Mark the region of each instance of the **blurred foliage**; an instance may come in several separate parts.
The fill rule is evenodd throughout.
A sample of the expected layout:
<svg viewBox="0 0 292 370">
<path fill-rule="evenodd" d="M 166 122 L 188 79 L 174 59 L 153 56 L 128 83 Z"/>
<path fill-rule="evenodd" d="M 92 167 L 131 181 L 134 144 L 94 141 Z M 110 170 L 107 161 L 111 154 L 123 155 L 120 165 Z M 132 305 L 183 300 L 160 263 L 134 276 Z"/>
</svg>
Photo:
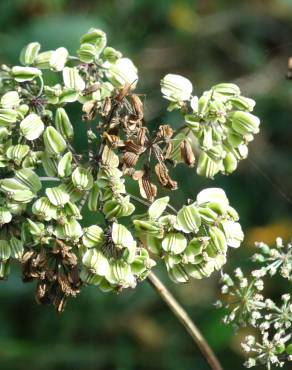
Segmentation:
<svg viewBox="0 0 292 370">
<path fill-rule="evenodd" d="M 70 50 L 76 50 L 79 36 L 91 27 L 100 27 L 109 34 L 111 44 L 132 58 L 140 70 L 140 92 L 145 93 L 147 116 L 150 128 L 162 123 L 179 124 L 174 114 L 161 115 L 166 104 L 160 96 L 159 81 L 163 75 L 170 72 L 182 74 L 192 80 L 198 93 L 219 82 L 236 82 L 245 94 L 257 100 L 256 114 L 262 119 L 261 132 L 251 146 L 249 159 L 241 163 L 237 172 L 230 177 L 218 176 L 213 182 L 185 172 L 183 167 L 177 167 L 177 177 L 181 179 L 180 190 L 172 194 L 174 205 L 180 205 L 184 197 L 192 197 L 205 186 L 220 186 L 224 188 L 231 202 L 240 213 L 247 236 L 245 246 L 230 254 L 228 269 L 239 264 L 247 266 L 254 240 L 263 240 L 269 243 L 279 234 L 289 240 L 291 236 L 292 183 L 291 168 L 292 127 L 292 82 L 285 79 L 287 61 L 292 52 L 292 2 L 288 0 L 176 0 L 0 0 L 0 63 L 16 63 L 21 47 L 31 41 L 40 40 L 45 50 L 63 45 Z M 102 294 L 93 288 L 88 288 L 74 301 L 70 302 L 64 314 L 58 317 L 52 309 L 37 306 L 32 299 L 33 286 L 21 284 L 18 271 L 14 271 L 9 281 L 0 285 L 1 312 L 0 317 L 0 369 L 11 370 L 108 370 L 175 370 L 208 369 L 206 365 L 183 330 L 146 282 L 133 292 L 128 292 L 118 296 Z M 226 370 L 243 368 L 240 345 L 240 335 L 234 336 L 231 330 L 220 324 L 221 313 L 212 307 L 218 292 L 215 278 L 177 287 L 170 283 L 170 288 L 186 307 L 218 355 Z M 269 286 L 270 293 L 276 295 L 286 287 L 277 282 Z M 78 144 L 82 148 L 84 135 Z"/>
</svg>

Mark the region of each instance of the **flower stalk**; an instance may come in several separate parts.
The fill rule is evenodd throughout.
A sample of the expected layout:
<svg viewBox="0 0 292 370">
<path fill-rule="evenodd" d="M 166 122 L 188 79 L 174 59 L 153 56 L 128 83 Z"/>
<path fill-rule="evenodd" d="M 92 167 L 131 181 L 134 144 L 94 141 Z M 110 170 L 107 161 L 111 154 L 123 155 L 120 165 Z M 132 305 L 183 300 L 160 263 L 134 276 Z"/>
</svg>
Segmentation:
<svg viewBox="0 0 292 370">
<path fill-rule="evenodd" d="M 173 313 L 183 326 L 187 332 L 188 332 L 192 339 L 211 369 L 214 370 L 223 370 L 222 366 L 216 356 L 199 330 L 190 317 L 184 309 L 175 298 L 172 294 L 161 281 L 153 272 L 149 272 L 148 279 L 151 285 Z"/>
</svg>

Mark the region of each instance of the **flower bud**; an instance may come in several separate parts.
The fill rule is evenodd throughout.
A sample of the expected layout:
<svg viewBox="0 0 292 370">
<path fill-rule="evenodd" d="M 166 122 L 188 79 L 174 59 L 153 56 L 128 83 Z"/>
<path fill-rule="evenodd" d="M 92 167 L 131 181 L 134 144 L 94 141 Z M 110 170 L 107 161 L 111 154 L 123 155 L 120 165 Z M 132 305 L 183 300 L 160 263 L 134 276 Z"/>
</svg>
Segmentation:
<svg viewBox="0 0 292 370">
<path fill-rule="evenodd" d="M 110 269 L 110 267 L 109 263 L 107 259 L 102 253 L 102 252 L 98 251 L 94 248 L 87 250 L 83 256 L 82 261 L 83 264 L 95 274 L 100 276 L 104 276 L 108 274 Z"/>
<path fill-rule="evenodd" d="M 99 202 L 99 195 L 100 195 L 99 191 L 99 187 L 96 182 L 95 182 L 90 192 L 88 200 L 88 209 L 93 212 L 95 212 L 98 210 Z"/>
<path fill-rule="evenodd" d="M 259 128 L 260 122 L 259 118 L 249 112 L 237 111 L 230 115 L 230 117 L 232 121 L 232 128 L 238 133 L 244 136 L 245 135 L 250 133 L 254 134 L 259 132 Z"/>
<path fill-rule="evenodd" d="M 55 232 L 56 237 L 60 239 L 71 240 L 72 242 L 76 242 L 81 237 L 83 232 L 81 227 L 77 220 L 73 218 L 72 217 L 69 221 L 62 225 L 58 225 L 56 228 L 54 234 Z"/>
<path fill-rule="evenodd" d="M 70 140 L 72 139 L 74 134 L 74 130 L 69 118 L 64 108 L 57 108 L 56 113 L 55 120 L 55 124 L 57 129 L 65 139 Z"/>
<path fill-rule="evenodd" d="M 11 255 L 11 250 L 9 244 L 9 242 L 5 240 L 0 240 L 0 261 L 5 261 L 9 259 Z"/>
<path fill-rule="evenodd" d="M 17 82 L 32 81 L 34 78 L 39 77 L 43 74 L 42 73 L 38 68 L 32 67 L 27 67 L 15 66 L 11 69 L 12 77 L 14 77 Z"/>
<path fill-rule="evenodd" d="M 35 59 L 34 65 L 38 68 L 41 69 L 49 69 L 50 67 L 50 62 L 53 52 L 54 51 L 44 51 L 46 52 L 39 53 Z"/>
<path fill-rule="evenodd" d="M 54 127 L 50 126 L 48 127 L 47 127 L 43 135 L 44 141 L 45 146 L 47 151 L 51 154 L 56 155 L 60 154 L 66 150 L 67 146 L 66 141 L 64 140 L 62 136 Z"/>
<path fill-rule="evenodd" d="M 16 259 L 20 259 L 22 256 L 24 252 L 23 242 L 13 236 L 9 241 L 10 248 L 11 252 L 11 257 Z"/>
<path fill-rule="evenodd" d="M 81 76 L 80 75 L 78 70 L 77 67 L 65 67 L 63 70 L 63 78 L 65 87 L 69 89 L 72 89 L 79 92 L 83 91 L 85 88 L 85 83 Z"/>
<path fill-rule="evenodd" d="M 181 230 L 186 233 L 188 233 L 192 232 L 197 233 L 201 224 L 201 218 L 199 212 L 197 208 L 194 204 L 190 204 L 192 205 L 185 206 L 178 212 L 177 217 L 177 229 Z"/>
<path fill-rule="evenodd" d="M 75 187 L 80 191 L 84 191 L 88 190 L 92 187 L 93 183 L 93 178 L 92 176 L 87 169 L 79 167 L 77 167 L 72 174 L 72 182 Z"/>
<path fill-rule="evenodd" d="M 71 152 L 67 152 L 60 160 L 58 164 L 57 171 L 58 169 L 58 174 L 61 178 L 70 176 L 72 172 L 72 154 Z"/>
<path fill-rule="evenodd" d="M 111 65 L 109 69 L 107 70 L 106 75 L 110 82 L 117 88 L 122 88 L 128 85 L 130 85 L 131 89 L 134 89 L 137 83 L 138 79 L 137 69 L 131 60 L 127 58 L 119 58 L 115 63 Z"/>
<path fill-rule="evenodd" d="M 22 134 L 26 139 L 31 141 L 36 139 L 41 135 L 44 130 L 44 124 L 41 119 L 37 114 L 33 113 L 31 113 L 22 120 L 20 124 L 20 129 Z"/>
<path fill-rule="evenodd" d="M 8 127 L 10 126 L 17 121 L 17 113 L 15 110 L 11 109 L 0 109 L 0 126 Z"/>
<path fill-rule="evenodd" d="M 68 59 L 69 54 L 67 49 L 63 47 L 61 47 L 52 52 L 49 62 L 51 68 L 56 71 L 61 71 L 63 70 Z"/>
<path fill-rule="evenodd" d="M 7 208 L 3 207 L 0 207 L 0 225 L 1 227 L 5 224 L 10 222 L 12 219 L 12 215 Z"/>
<path fill-rule="evenodd" d="M 69 194 L 68 194 L 60 187 L 54 187 L 52 188 L 47 188 L 46 190 L 46 194 L 52 204 L 57 207 L 62 207 L 67 203 L 69 202 L 70 198 Z"/>
<path fill-rule="evenodd" d="M 193 87 L 190 81 L 186 78 L 182 76 L 174 74 L 167 74 L 161 81 L 161 91 L 165 99 L 175 102 L 178 101 L 178 102 L 185 101 L 190 99 L 193 88 Z"/>
<path fill-rule="evenodd" d="M 81 61 L 85 63 L 91 63 L 94 61 L 96 53 L 97 53 L 96 48 L 93 44 L 87 43 L 82 43 L 77 53 L 77 54 Z"/>
<path fill-rule="evenodd" d="M 170 268 L 167 266 L 169 278 L 176 283 L 185 283 L 189 280 L 189 276 L 183 266 L 179 264 L 177 264 Z"/>
<path fill-rule="evenodd" d="M 38 54 L 41 47 L 41 45 L 37 42 L 33 42 L 31 43 L 30 43 L 22 49 L 20 56 L 20 61 L 22 65 L 28 66 L 34 64 L 34 62 Z"/>
<path fill-rule="evenodd" d="M 160 198 L 154 201 L 150 206 L 148 210 L 149 218 L 155 220 L 156 220 L 162 215 L 166 208 L 169 202 L 169 198 L 168 196 L 166 197 Z"/>
<path fill-rule="evenodd" d="M 16 108 L 18 107 L 20 103 L 20 99 L 19 94 L 15 91 L 9 91 L 2 96 L 1 99 L 0 103 L 3 109 L 11 109 Z"/>
<path fill-rule="evenodd" d="M 29 152 L 29 147 L 30 146 L 26 145 L 16 144 L 18 145 L 11 146 L 8 148 L 6 154 L 7 158 L 13 161 L 18 165 L 20 165 L 22 161 L 26 156 Z"/>
<path fill-rule="evenodd" d="M 230 96 L 235 96 L 240 95 L 240 90 L 238 86 L 234 84 L 230 83 L 221 83 L 212 87 L 212 90 L 223 95 Z"/>
<path fill-rule="evenodd" d="M 187 245 L 187 241 L 185 237 L 182 234 L 178 233 L 168 233 L 164 238 L 161 245 L 164 251 L 169 252 L 174 254 L 178 254 L 182 253 L 185 249 Z"/>
<path fill-rule="evenodd" d="M 83 245 L 87 248 L 93 248 L 100 247 L 104 242 L 104 235 L 103 231 L 100 227 L 96 225 L 89 226 L 91 227 L 86 228 L 82 238 Z"/>
<path fill-rule="evenodd" d="M 35 172 L 28 168 L 24 168 L 15 172 L 15 176 L 16 180 L 17 180 L 32 191 L 32 192 L 36 193 L 41 190 L 42 187 L 41 182 L 38 176 Z"/>
<path fill-rule="evenodd" d="M 81 44 L 88 43 L 93 45 L 96 47 L 97 51 L 101 52 L 104 48 L 106 45 L 107 41 L 106 34 L 101 30 L 93 28 L 90 28 L 88 32 L 84 35 L 81 37 L 80 42 Z"/>
<path fill-rule="evenodd" d="M 210 158 L 204 151 L 200 155 L 197 168 L 197 174 L 209 178 L 213 178 L 221 169 L 221 165 L 220 161 L 215 161 Z"/>
</svg>

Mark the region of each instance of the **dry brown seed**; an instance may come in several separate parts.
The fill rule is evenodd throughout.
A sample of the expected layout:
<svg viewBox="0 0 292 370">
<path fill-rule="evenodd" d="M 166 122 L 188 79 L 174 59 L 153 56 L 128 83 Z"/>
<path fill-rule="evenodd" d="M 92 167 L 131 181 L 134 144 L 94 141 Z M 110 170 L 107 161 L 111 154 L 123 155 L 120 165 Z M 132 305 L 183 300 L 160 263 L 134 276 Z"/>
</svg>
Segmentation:
<svg viewBox="0 0 292 370">
<path fill-rule="evenodd" d="M 102 163 L 104 166 L 111 167 L 118 167 L 119 163 L 119 157 L 106 145 L 105 145 L 103 150 L 102 157 Z"/>
<path fill-rule="evenodd" d="M 168 125 L 161 125 L 159 128 L 157 136 L 161 138 L 168 139 L 170 139 L 173 135 L 173 129 Z"/>
<path fill-rule="evenodd" d="M 191 146 L 188 140 L 183 140 L 180 145 L 181 156 L 183 160 L 189 167 L 193 167 L 195 163 L 195 157 Z"/>
<path fill-rule="evenodd" d="M 110 112 L 112 107 L 111 100 L 109 97 L 106 97 L 103 105 L 102 112 L 103 113 L 101 113 L 103 117 L 109 116 L 108 115 Z"/>
<path fill-rule="evenodd" d="M 131 102 L 136 114 L 137 114 L 138 119 L 140 120 L 144 117 L 143 108 L 143 104 L 139 97 L 137 95 L 133 94 L 132 96 L 131 94 Z"/>
<path fill-rule="evenodd" d="M 86 121 L 90 121 L 94 119 L 96 117 L 97 113 L 98 105 L 97 107 L 97 102 L 93 101 L 90 101 L 83 104 L 82 110 L 84 113 L 82 117 L 82 119 Z"/>
<path fill-rule="evenodd" d="M 139 128 L 137 136 L 137 141 L 139 145 L 143 146 L 145 145 L 146 135 L 147 129 L 144 127 L 140 127 L 142 128 Z"/>
<path fill-rule="evenodd" d="M 138 155 L 139 155 L 145 151 L 145 148 L 141 146 L 142 145 L 136 143 L 132 140 L 128 140 L 126 141 L 125 142 L 125 149 L 130 152 L 132 152 Z"/>
<path fill-rule="evenodd" d="M 167 167 L 162 163 L 157 163 L 155 167 L 155 171 L 159 181 L 162 186 L 169 189 L 173 190 L 177 189 L 177 182 L 171 179 L 169 175 Z"/>
<path fill-rule="evenodd" d="M 148 199 L 151 202 L 153 202 L 157 194 L 157 186 L 152 183 L 151 182 L 149 177 L 144 175 L 143 177 L 138 180 L 140 193 L 141 195 L 144 199 Z"/>
<path fill-rule="evenodd" d="M 165 159 L 169 159 L 171 157 L 172 149 L 173 151 L 173 146 L 172 142 L 169 141 L 166 145 L 165 149 L 165 153 L 164 155 Z"/>
<path fill-rule="evenodd" d="M 132 152 L 125 152 L 122 159 L 123 163 L 126 167 L 131 168 L 135 167 L 136 164 L 140 156 Z"/>
<path fill-rule="evenodd" d="M 108 145 L 109 143 L 111 147 L 114 148 L 120 147 L 124 146 L 124 142 L 120 139 L 120 137 L 116 135 L 111 135 L 107 133 L 109 132 L 104 132 L 102 135 L 102 139 L 106 140 Z"/>
</svg>

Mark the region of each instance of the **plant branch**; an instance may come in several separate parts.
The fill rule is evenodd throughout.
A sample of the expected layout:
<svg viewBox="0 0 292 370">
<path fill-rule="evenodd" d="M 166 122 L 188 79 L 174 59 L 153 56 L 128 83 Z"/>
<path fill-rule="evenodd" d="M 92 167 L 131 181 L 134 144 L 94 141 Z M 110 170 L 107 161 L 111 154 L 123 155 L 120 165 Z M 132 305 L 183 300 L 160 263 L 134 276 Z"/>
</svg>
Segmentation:
<svg viewBox="0 0 292 370">
<path fill-rule="evenodd" d="M 150 272 L 148 276 L 148 279 L 153 288 L 154 288 L 162 299 L 181 323 L 189 334 L 193 340 L 203 356 L 209 365 L 210 369 L 215 370 L 223 370 L 218 360 L 199 330 L 184 309 L 178 302 L 171 293 L 154 273 Z"/>
<path fill-rule="evenodd" d="M 61 180 L 59 178 L 51 177 L 39 177 L 40 181 L 53 181 L 60 182 Z"/>
</svg>

